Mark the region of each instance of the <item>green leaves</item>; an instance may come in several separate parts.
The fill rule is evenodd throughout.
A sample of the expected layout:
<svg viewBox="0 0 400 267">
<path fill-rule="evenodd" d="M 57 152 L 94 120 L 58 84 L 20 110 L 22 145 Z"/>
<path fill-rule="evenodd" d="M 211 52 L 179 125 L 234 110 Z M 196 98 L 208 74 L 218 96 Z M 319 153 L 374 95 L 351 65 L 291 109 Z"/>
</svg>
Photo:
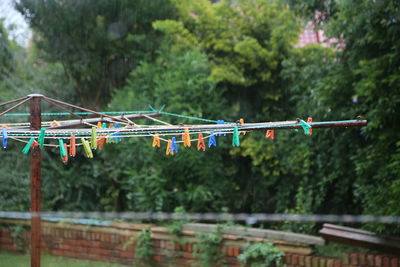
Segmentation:
<svg viewBox="0 0 400 267">
<path fill-rule="evenodd" d="M 247 244 L 243 252 L 238 257 L 243 266 L 265 267 L 274 266 L 285 266 L 283 259 L 285 255 L 281 250 L 274 246 L 272 242 L 258 242 L 253 244 Z"/>
<path fill-rule="evenodd" d="M 152 22 L 158 19 L 166 19 L 173 16 L 172 8 L 168 1 L 159 0 L 151 1 L 142 0 L 134 1 L 124 0 L 98 1 L 60 2 L 55 0 L 43 2 L 24 0 L 19 0 L 16 5 L 17 9 L 22 13 L 38 36 L 35 41 L 41 52 L 41 56 L 48 62 L 61 62 L 68 76 L 78 84 L 73 88 L 84 106 L 100 109 L 110 100 L 112 90 L 125 85 L 125 80 L 130 72 L 141 60 L 153 57 L 161 39 L 152 27 Z"/>
</svg>

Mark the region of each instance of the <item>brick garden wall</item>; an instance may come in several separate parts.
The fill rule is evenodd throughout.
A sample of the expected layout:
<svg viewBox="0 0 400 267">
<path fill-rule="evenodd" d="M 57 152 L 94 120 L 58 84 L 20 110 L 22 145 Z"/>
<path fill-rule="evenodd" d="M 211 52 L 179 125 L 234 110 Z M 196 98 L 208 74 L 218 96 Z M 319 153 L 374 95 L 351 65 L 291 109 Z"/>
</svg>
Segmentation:
<svg viewBox="0 0 400 267">
<path fill-rule="evenodd" d="M 178 265 L 185 266 L 190 266 L 198 262 L 193 253 L 195 243 L 198 242 L 193 231 L 184 230 L 183 232 L 185 242 L 181 245 L 177 243 L 166 228 L 143 224 L 117 223 L 107 226 L 90 226 L 62 223 L 42 222 L 42 249 L 44 253 L 69 257 L 113 262 L 131 265 L 135 263 L 135 245 L 132 239 L 143 229 L 151 227 L 152 243 L 154 249 L 153 266 L 174 266 Z M 314 267 L 342 267 L 365 266 L 390 267 L 400 267 L 400 256 L 388 255 L 376 255 L 360 253 L 348 253 L 339 258 L 332 258 L 313 255 L 304 255 L 309 253 L 305 246 L 274 240 L 276 245 L 286 251 L 285 260 L 287 267 L 309 266 Z M 241 266 L 237 258 L 247 241 L 266 241 L 261 238 L 253 238 L 223 234 L 224 241 L 220 251 L 224 262 L 229 266 Z M 0 228 L 0 249 L 16 252 L 21 252 L 29 250 L 30 233 L 26 231 L 21 233 L 18 237 L 13 237 L 12 231 L 4 228 Z M 2 220 L 1 223 L 16 224 L 28 224 L 28 221 Z M 293 254 L 289 251 L 299 251 Z"/>
</svg>

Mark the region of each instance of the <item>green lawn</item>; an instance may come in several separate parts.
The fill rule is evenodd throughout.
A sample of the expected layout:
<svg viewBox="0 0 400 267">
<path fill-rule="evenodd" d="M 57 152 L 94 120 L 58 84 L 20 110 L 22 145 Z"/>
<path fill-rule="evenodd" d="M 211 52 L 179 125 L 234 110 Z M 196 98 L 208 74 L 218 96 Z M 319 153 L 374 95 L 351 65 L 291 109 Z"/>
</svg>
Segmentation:
<svg viewBox="0 0 400 267">
<path fill-rule="evenodd" d="M 94 266 L 99 267 L 122 267 L 126 265 L 96 261 L 86 260 L 81 260 L 64 257 L 47 255 L 48 254 L 42 254 L 41 261 L 41 266 L 44 267 L 90 267 Z M 30 254 L 17 254 L 4 251 L 0 250 L 0 266 L 5 267 L 10 267 L 8 266 L 17 267 L 25 267 L 30 266 Z"/>
</svg>

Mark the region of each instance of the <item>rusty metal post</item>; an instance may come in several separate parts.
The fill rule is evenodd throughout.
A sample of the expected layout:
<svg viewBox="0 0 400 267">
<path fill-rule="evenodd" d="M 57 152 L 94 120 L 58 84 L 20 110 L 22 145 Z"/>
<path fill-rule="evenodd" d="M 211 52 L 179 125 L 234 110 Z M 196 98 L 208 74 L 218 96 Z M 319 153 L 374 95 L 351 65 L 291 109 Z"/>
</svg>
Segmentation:
<svg viewBox="0 0 400 267">
<path fill-rule="evenodd" d="M 40 267 L 41 247 L 41 217 L 36 213 L 40 212 L 41 202 L 41 151 L 38 145 L 31 148 L 31 211 L 33 215 L 31 219 L 31 267 Z M 40 130 L 41 126 L 41 98 L 44 96 L 37 94 L 32 94 L 30 100 L 30 130 Z"/>
</svg>

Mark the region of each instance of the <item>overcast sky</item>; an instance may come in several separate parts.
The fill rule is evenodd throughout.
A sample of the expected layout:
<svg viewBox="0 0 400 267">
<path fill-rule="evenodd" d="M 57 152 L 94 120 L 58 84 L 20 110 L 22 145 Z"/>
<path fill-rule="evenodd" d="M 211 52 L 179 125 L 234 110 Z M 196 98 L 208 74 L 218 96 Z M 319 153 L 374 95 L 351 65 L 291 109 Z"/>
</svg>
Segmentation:
<svg viewBox="0 0 400 267">
<path fill-rule="evenodd" d="M 13 0 L 0 0 L 0 19 L 4 19 L 4 23 L 7 28 L 11 25 L 15 25 L 15 29 L 9 32 L 10 38 L 16 40 L 20 45 L 27 46 L 31 36 L 31 32 L 27 24 L 20 13 L 14 9 L 13 4 Z"/>
</svg>

